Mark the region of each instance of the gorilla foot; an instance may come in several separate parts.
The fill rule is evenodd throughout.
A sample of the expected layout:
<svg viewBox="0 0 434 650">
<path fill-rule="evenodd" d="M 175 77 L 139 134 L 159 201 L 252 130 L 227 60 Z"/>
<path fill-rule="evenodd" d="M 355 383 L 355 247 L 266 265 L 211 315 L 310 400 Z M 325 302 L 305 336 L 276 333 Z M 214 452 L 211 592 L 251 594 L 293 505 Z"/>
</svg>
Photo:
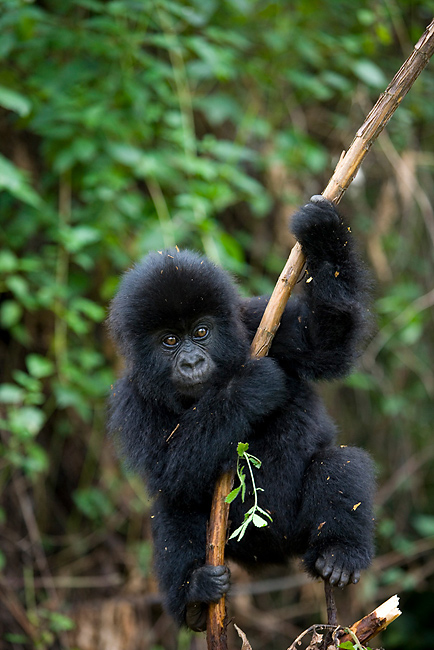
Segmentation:
<svg viewBox="0 0 434 650">
<path fill-rule="evenodd" d="M 195 631 L 204 631 L 206 628 L 208 604 L 211 602 L 218 602 L 222 596 L 226 594 L 230 585 L 230 570 L 224 565 L 216 566 L 204 565 L 193 572 L 189 582 L 188 599 L 186 610 L 186 623 L 189 628 Z"/>
<path fill-rule="evenodd" d="M 185 621 L 187 626 L 192 630 L 198 632 L 202 632 L 206 630 L 207 622 L 207 616 L 208 604 L 198 602 L 196 603 L 191 603 L 187 604 Z"/>
<path fill-rule="evenodd" d="M 321 553 L 315 563 L 315 569 L 324 580 L 328 580 L 331 585 L 336 585 L 339 587 L 343 587 L 351 583 L 355 584 L 359 582 L 361 573 L 360 569 L 348 570 L 345 553 L 335 547 Z"/>
</svg>

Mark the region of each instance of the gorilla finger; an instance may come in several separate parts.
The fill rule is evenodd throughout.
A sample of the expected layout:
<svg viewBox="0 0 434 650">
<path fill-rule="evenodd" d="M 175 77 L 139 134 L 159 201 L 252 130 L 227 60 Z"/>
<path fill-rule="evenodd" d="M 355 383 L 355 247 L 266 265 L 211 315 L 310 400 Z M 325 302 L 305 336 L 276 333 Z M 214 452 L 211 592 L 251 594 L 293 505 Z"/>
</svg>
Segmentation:
<svg viewBox="0 0 434 650">
<path fill-rule="evenodd" d="M 214 581 L 216 585 L 221 591 L 226 592 L 228 591 L 230 584 L 230 580 L 228 575 L 224 576 L 221 576 L 215 579 Z"/>
<path fill-rule="evenodd" d="M 216 577 L 224 576 L 225 574 L 229 574 L 229 570 L 227 566 L 225 565 L 220 565 L 216 566 L 210 565 L 206 565 L 206 570 L 209 575 L 209 576 Z"/>
<path fill-rule="evenodd" d="M 351 577 L 351 581 L 353 584 L 357 584 L 359 581 L 361 576 L 361 572 L 360 570 L 356 570 L 352 573 Z"/>
<path fill-rule="evenodd" d="M 322 556 L 319 556 L 315 563 L 315 569 L 317 570 L 318 574 L 325 578 L 327 578 L 330 573 L 331 573 L 332 567 L 329 565 L 325 566 L 327 561 L 325 557 L 321 555 Z M 327 569 L 331 569 L 328 572 Z"/>
<path fill-rule="evenodd" d="M 333 571 L 333 565 L 329 563 L 326 563 L 323 569 L 321 574 L 324 579 L 329 579 Z"/>
<path fill-rule="evenodd" d="M 329 581 L 331 585 L 335 585 L 340 581 L 342 572 L 342 567 L 338 566 L 335 566 L 329 578 Z"/>
<path fill-rule="evenodd" d="M 325 561 L 324 555 L 323 557 L 322 555 L 318 557 L 315 563 L 315 567 L 317 571 L 321 572 L 324 567 Z"/>
<path fill-rule="evenodd" d="M 329 203 L 328 199 L 326 199 L 322 194 L 319 194 L 311 196 L 310 201 L 312 203 L 318 204 L 325 203 Z"/>
<path fill-rule="evenodd" d="M 348 571 L 344 569 L 343 568 L 340 579 L 338 583 L 338 587 L 341 588 L 346 586 L 347 585 L 348 585 L 350 579 L 350 575 Z"/>
</svg>

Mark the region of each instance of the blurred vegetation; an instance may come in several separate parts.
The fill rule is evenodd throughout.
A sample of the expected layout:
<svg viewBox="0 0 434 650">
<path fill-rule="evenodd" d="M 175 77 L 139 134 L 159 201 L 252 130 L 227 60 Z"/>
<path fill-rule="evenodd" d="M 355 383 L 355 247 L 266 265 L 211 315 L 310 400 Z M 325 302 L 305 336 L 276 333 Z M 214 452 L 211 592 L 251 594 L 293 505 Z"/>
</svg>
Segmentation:
<svg viewBox="0 0 434 650">
<path fill-rule="evenodd" d="M 0 289 L 1 364 L 0 391 L 0 648 L 74 649 L 176 647 L 177 632 L 162 611 L 151 569 L 147 495 L 140 481 L 123 473 L 105 437 L 105 398 L 119 368 L 104 325 L 107 306 L 122 271 L 149 250 L 175 244 L 199 249 L 235 274 L 247 294 L 271 291 L 292 242 L 285 223 L 295 207 L 323 189 L 342 150 L 346 148 L 378 95 L 409 53 L 434 13 L 434 1 L 275 0 L 0 0 Z M 378 327 L 355 374 L 343 384 L 323 388 L 325 397 L 342 430 L 342 442 L 359 444 L 371 451 L 378 465 L 378 557 L 358 588 L 350 588 L 339 602 L 341 622 L 349 624 L 394 593 L 400 593 L 404 614 L 381 639 L 386 648 L 422 648 L 433 646 L 434 572 L 434 446 L 431 435 L 434 412 L 433 268 L 434 264 L 434 78 L 431 65 L 415 85 L 374 148 L 342 204 L 374 275 Z M 234 568 L 238 592 L 233 595 L 230 613 L 246 632 L 254 648 L 285 649 L 301 630 L 325 616 L 321 586 L 302 577 L 296 564 L 287 582 L 250 582 Z M 188 649 L 193 637 L 184 631 L 178 643 Z"/>
</svg>

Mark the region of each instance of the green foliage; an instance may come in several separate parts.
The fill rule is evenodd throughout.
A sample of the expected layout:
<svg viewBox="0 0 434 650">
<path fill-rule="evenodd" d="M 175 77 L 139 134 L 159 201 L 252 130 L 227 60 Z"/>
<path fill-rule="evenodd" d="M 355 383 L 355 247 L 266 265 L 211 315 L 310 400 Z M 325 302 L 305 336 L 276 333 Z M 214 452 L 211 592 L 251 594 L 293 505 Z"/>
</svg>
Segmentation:
<svg viewBox="0 0 434 650">
<path fill-rule="evenodd" d="M 69 617 L 57 612 L 49 610 L 43 607 L 39 607 L 28 611 L 28 621 L 33 627 L 33 634 L 31 639 L 22 634 L 7 633 L 4 638 L 12 644 L 17 644 L 21 646 L 26 646 L 30 645 L 37 650 L 46 650 L 52 646 L 58 634 L 64 632 L 74 629 L 75 625 L 74 621 Z"/>
<path fill-rule="evenodd" d="M 240 442 L 237 446 L 237 474 L 240 484 L 229 493 L 225 499 L 226 503 L 232 503 L 241 492 L 241 498 L 243 503 L 245 502 L 246 492 L 246 477 L 242 463 L 244 460 L 249 471 L 254 502 L 250 509 L 245 513 L 243 522 L 231 535 L 229 539 L 236 538 L 239 542 L 243 537 L 250 523 L 259 528 L 266 527 L 268 523 L 265 517 L 272 522 L 270 514 L 258 505 L 258 492 L 264 490 L 256 486 L 252 466 L 259 470 L 262 463 L 258 458 L 248 453 L 249 444 Z"/>
</svg>

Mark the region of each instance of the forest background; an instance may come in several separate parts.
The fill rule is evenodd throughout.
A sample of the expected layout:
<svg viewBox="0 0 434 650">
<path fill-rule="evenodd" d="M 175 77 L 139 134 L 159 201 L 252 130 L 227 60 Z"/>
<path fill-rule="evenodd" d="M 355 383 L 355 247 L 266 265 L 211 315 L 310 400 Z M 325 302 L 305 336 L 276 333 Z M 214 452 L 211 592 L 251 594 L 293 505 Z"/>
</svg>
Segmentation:
<svg viewBox="0 0 434 650">
<path fill-rule="evenodd" d="M 142 482 L 123 471 L 105 434 L 106 397 L 120 367 L 103 322 L 120 274 L 148 251 L 174 245 L 199 249 L 234 274 L 246 294 L 270 292 L 293 242 L 286 225 L 293 210 L 325 186 L 338 159 L 376 99 L 410 52 L 434 13 L 434 1 L 354 0 L 154 0 L 0 0 L 0 359 L 0 551 L 0 648 L 114 650 L 203 647 L 204 638 L 177 631 L 162 609 L 152 572 L 148 498 Z M 374 277 L 377 328 L 355 373 L 345 382 L 320 388 L 339 426 L 341 443 L 361 445 L 372 453 L 378 469 L 377 559 L 359 584 L 338 595 L 339 620 L 348 625 L 394 593 L 400 594 L 403 614 L 380 639 L 386 649 L 434 647 L 434 445 L 431 434 L 434 420 L 434 289 L 434 73 L 430 63 L 374 147 L 341 204 Z M 302 629 L 325 618 L 322 584 L 310 581 L 295 564 L 285 577 L 280 572 L 251 580 L 233 567 L 234 592 L 229 613 L 246 632 L 255 650 L 286 648 Z M 231 630 L 230 647 L 240 647 Z"/>
</svg>

